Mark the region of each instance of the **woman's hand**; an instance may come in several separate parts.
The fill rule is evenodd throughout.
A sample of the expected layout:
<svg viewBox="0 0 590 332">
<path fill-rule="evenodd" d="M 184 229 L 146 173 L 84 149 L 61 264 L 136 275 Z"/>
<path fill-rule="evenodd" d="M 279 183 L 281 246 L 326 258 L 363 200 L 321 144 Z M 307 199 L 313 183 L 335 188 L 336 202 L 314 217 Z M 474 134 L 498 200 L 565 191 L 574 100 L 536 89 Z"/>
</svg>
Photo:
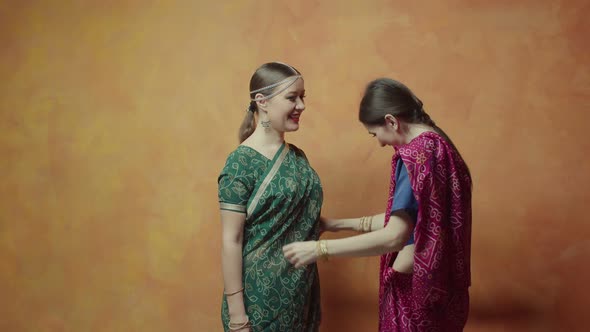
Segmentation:
<svg viewBox="0 0 590 332">
<path fill-rule="evenodd" d="M 317 246 L 317 241 L 306 241 L 304 242 L 295 242 L 287 245 L 283 247 L 283 252 L 285 257 L 295 268 L 299 268 L 312 263 L 316 262 L 318 257 Z"/>
</svg>

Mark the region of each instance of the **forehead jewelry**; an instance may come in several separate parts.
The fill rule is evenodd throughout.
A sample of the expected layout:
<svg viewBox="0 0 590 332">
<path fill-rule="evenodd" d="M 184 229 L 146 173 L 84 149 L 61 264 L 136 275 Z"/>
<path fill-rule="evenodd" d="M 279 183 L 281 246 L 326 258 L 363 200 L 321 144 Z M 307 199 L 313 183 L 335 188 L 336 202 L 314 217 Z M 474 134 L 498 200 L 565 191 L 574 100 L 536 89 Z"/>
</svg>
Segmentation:
<svg viewBox="0 0 590 332">
<path fill-rule="evenodd" d="M 288 88 L 295 83 L 298 79 L 302 77 L 301 75 L 295 75 L 286 78 L 276 83 L 267 86 L 256 90 L 250 91 L 250 94 L 252 94 L 269 89 L 279 86 L 283 84 L 288 83 L 283 87 L 281 88 L 269 95 L 257 98 L 251 99 L 253 101 L 257 101 L 266 100 L 271 98 L 279 94 Z"/>
</svg>

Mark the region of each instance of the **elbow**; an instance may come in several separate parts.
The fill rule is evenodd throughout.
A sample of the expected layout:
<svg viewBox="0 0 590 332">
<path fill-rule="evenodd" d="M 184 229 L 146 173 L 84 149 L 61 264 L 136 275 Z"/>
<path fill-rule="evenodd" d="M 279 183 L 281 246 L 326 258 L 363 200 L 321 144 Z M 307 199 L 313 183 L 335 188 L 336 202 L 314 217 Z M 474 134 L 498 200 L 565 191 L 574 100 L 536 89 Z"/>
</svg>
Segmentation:
<svg viewBox="0 0 590 332">
<path fill-rule="evenodd" d="M 385 244 L 384 247 L 385 251 L 389 253 L 390 252 L 398 252 L 402 250 L 405 246 L 407 242 L 409 239 L 409 233 L 403 232 L 402 233 L 394 234 L 388 240 Z"/>
<path fill-rule="evenodd" d="M 229 238 L 224 237 L 222 241 L 221 250 L 222 256 L 227 257 L 238 255 L 242 255 L 241 254 L 243 247 L 241 239 Z"/>
<path fill-rule="evenodd" d="M 390 241 L 384 245 L 384 248 L 387 253 L 394 252 L 398 252 L 402 250 L 404 246 L 403 244 L 397 241 L 393 240 L 391 241 Z"/>
<path fill-rule="evenodd" d="M 222 237 L 223 245 L 226 246 L 239 246 L 241 247 L 243 240 L 243 235 L 240 231 L 239 233 L 225 234 L 223 234 L 223 239 Z"/>
</svg>

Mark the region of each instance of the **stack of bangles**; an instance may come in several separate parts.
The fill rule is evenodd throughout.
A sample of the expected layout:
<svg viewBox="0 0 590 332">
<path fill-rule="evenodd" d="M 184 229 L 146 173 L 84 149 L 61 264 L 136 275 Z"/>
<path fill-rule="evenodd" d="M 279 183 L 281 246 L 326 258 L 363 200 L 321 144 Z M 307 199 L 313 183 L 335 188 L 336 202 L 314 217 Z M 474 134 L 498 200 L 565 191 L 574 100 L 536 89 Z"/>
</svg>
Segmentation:
<svg viewBox="0 0 590 332">
<path fill-rule="evenodd" d="M 329 255 L 327 245 L 327 240 L 321 240 L 317 241 L 317 246 L 316 250 L 317 252 L 318 258 L 320 258 L 327 261 L 329 257 Z"/>
<path fill-rule="evenodd" d="M 364 216 L 360 218 L 359 226 L 358 228 L 360 232 L 371 232 L 373 216 Z"/>
<path fill-rule="evenodd" d="M 228 326 L 229 331 L 239 331 L 242 329 L 246 328 L 250 328 L 251 326 L 249 319 L 250 318 L 246 316 L 246 320 L 243 322 L 238 322 L 238 323 L 229 321 Z M 244 290 L 243 286 L 240 290 L 233 292 L 229 293 L 225 292 L 223 293 L 228 297 L 234 295 L 235 295 L 244 291 Z"/>
</svg>

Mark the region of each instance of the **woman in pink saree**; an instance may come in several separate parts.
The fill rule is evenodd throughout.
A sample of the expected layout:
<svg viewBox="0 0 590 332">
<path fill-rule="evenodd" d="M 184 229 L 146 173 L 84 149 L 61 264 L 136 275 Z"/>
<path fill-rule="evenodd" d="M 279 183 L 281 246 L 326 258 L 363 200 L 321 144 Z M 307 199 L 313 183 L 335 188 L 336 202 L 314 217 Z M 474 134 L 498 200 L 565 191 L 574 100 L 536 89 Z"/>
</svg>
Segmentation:
<svg viewBox="0 0 590 332">
<path fill-rule="evenodd" d="M 362 256 L 381 255 L 379 303 L 379 332 L 408 331 L 462 331 L 466 323 L 469 309 L 471 220 L 471 192 L 472 184 L 469 170 L 461 155 L 447 135 L 434 122 L 424 110 L 422 102 L 403 84 L 395 80 L 383 78 L 371 82 L 367 87 L 360 106 L 359 118 L 371 135 L 377 138 L 381 146 L 389 145 L 394 147 L 390 190 L 386 212 L 375 216 L 346 219 L 322 219 L 325 231 L 353 230 L 365 233 L 347 238 L 290 243 L 283 248 L 284 256 L 296 267 L 301 267 L 329 256 Z"/>
</svg>

